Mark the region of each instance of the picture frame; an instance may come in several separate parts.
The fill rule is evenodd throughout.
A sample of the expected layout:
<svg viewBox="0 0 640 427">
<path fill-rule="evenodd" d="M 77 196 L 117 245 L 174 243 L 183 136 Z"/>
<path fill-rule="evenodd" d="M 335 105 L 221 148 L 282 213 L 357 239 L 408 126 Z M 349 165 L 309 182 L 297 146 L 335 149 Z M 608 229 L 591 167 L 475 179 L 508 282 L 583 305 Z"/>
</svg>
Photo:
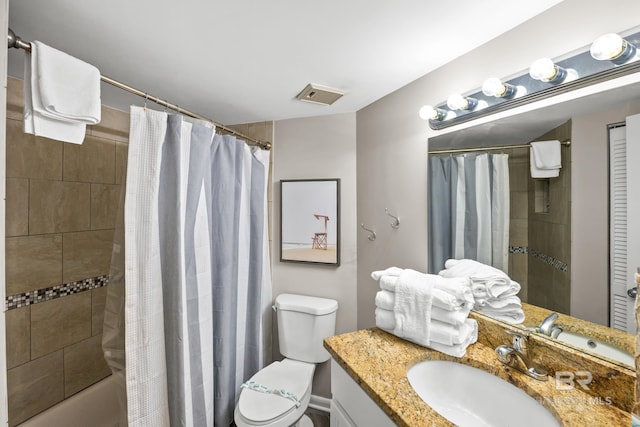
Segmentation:
<svg viewBox="0 0 640 427">
<path fill-rule="evenodd" d="M 303 263 L 322 264 L 340 266 L 340 179 L 306 179 L 280 180 L 280 261 Z"/>
</svg>

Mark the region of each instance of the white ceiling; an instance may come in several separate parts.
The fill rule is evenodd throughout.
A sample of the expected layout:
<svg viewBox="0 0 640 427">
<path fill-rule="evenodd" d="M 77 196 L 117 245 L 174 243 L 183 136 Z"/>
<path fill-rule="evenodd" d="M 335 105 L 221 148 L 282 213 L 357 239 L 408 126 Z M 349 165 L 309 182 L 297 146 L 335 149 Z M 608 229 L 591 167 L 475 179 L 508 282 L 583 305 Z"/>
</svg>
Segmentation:
<svg viewBox="0 0 640 427">
<path fill-rule="evenodd" d="M 167 0 L 10 0 L 9 25 L 25 41 L 39 40 L 96 66 L 105 75 L 224 124 L 232 124 L 312 116 L 356 111 L 488 41 L 556 4 L 562 0 L 469 0 L 447 1 L 407 0 L 326 0 L 322 1 L 282 0 L 183 0 L 179 2 Z M 330 107 L 294 100 L 308 82 L 343 90 L 347 94 Z M 103 103 L 126 111 L 131 103 L 142 104 L 142 99 L 103 85 Z M 24 52 L 11 49 L 8 74 L 21 77 Z"/>
</svg>

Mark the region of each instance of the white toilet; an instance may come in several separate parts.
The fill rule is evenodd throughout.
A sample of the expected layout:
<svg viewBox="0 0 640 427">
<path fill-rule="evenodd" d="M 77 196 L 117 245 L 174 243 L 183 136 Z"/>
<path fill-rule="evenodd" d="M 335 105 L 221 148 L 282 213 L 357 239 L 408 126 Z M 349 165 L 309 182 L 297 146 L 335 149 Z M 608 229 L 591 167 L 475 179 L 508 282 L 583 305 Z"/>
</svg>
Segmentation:
<svg viewBox="0 0 640 427">
<path fill-rule="evenodd" d="M 302 426 L 312 426 L 311 420 L 304 415 L 310 401 L 315 364 L 329 360 L 330 355 L 323 347 L 323 339 L 335 333 L 336 312 L 338 307 L 337 301 L 330 299 L 290 294 L 280 294 L 275 300 L 274 310 L 277 314 L 280 353 L 287 358 L 281 361 L 277 361 L 259 371 L 244 385 L 234 412 L 234 421 L 238 427 L 261 426 L 277 427 Z"/>
</svg>

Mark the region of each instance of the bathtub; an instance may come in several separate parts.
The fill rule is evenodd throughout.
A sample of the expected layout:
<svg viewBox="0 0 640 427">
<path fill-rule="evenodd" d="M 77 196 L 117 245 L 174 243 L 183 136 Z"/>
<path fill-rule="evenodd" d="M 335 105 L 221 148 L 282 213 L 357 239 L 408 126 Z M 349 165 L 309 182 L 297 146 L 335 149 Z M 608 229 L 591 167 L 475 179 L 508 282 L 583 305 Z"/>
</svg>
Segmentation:
<svg viewBox="0 0 640 427">
<path fill-rule="evenodd" d="M 119 407 L 115 377 L 111 376 L 87 388 L 24 422 L 18 427 L 82 427 L 86 426 L 97 427 L 117 427 L 119 420 Z"/>
</svg>

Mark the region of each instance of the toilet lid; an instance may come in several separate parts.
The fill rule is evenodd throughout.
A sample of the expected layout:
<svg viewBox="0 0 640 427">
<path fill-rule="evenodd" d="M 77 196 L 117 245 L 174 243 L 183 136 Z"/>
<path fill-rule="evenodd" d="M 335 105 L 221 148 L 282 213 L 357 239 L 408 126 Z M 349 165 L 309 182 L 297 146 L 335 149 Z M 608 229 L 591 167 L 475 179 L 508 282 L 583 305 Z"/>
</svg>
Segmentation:
<svg viewBox="0 0 640 427">
<path fill-rule="evenodd" d="M 255 374 L 250 380 L 271 390 L 282 389 L 295 395 L 298 400 L 302 401 L 310 386 L 315 366 L 304 362 L 286 360 L 282 362 L 275 362 Z M 296 409 L 296 403 L 292 400 L 277 394 L 269 394 L 249 389 L 243 389 L 239 399 L 238 408 L 243 417 L 257 424 L 265 423 L 281 417 Z"/>
</svg>

